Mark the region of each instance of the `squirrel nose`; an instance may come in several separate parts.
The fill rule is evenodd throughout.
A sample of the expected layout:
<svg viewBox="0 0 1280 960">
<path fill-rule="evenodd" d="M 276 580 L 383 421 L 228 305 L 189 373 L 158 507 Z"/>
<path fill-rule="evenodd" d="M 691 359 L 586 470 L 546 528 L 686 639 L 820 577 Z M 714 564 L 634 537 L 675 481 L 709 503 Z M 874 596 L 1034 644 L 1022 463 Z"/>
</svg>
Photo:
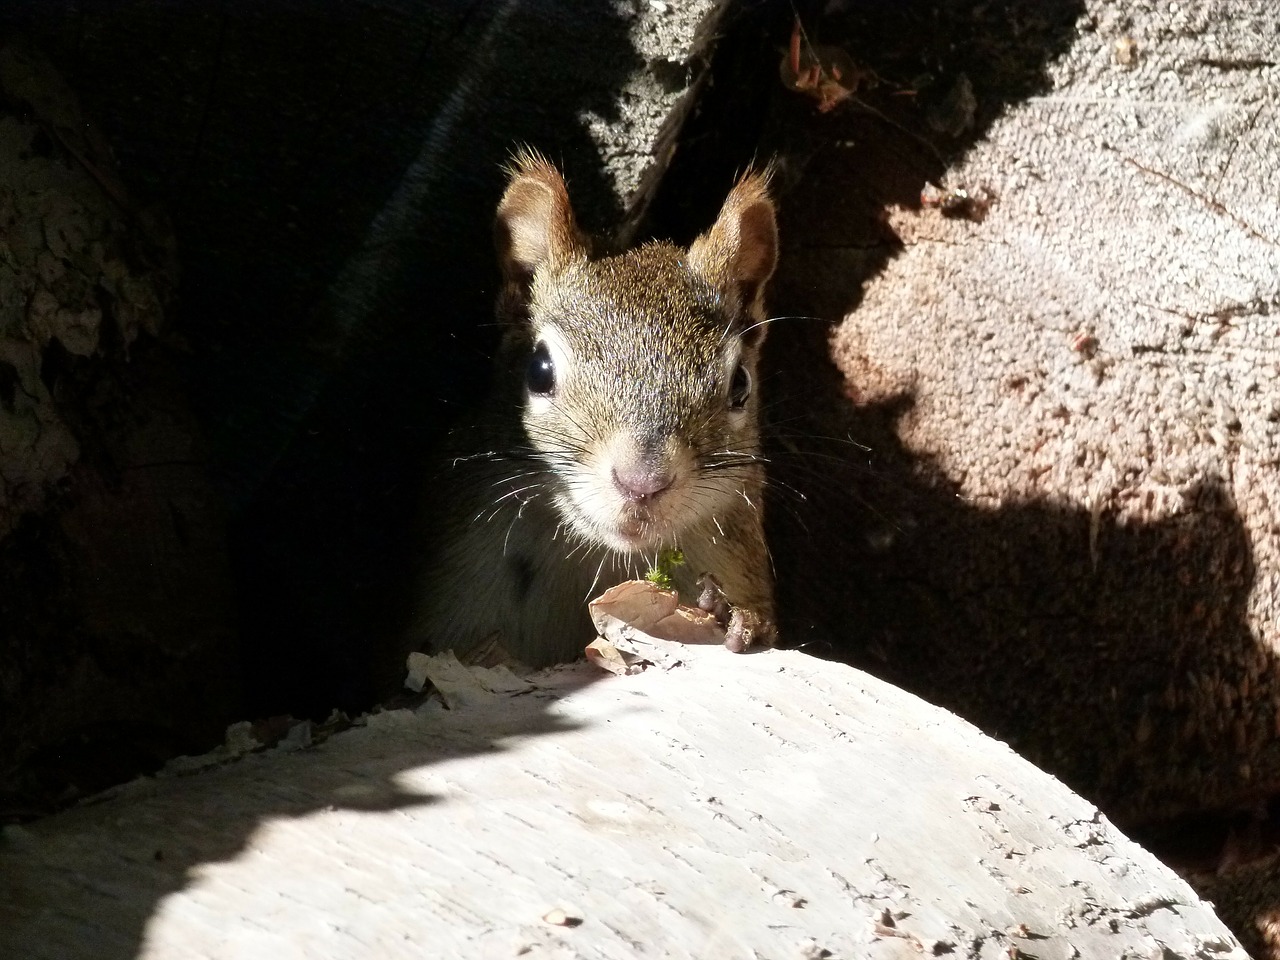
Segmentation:
<svg viewBox="0 0 1280 960">
<path fill-rule="evenodd" d="M 612 471 L 612 481 L 625 500 L 634 503 L 639 503 L 649 501 L 670 487 L 674 481 L 674 473 L 668 470 L 641 467 L 633 469 L 614 467 Z"/>
</svg>

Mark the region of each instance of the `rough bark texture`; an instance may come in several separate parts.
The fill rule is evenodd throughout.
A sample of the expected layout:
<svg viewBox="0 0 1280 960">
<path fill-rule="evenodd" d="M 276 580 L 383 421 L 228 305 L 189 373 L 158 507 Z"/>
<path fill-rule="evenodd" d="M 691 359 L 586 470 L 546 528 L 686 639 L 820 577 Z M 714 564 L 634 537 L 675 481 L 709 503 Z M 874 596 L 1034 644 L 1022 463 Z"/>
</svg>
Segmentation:
<svg viewBox="0 0 1280 960">
<path fill-rule="evenodd" d="M 907 213 L 890 221 L 908 250 L 881 274 L 835 340 L 837 364 L 871 402 L 914 392 L 914 408 L 898 422 L 905 447 L 933 456 L 932 466 L 975 515 L 1060 508 L 1022 547 L 991 544 L 994 563 L 974 576 L 975 551 L 944 529 L 937 544 L 963 571 L 946 592 L 963 594 L 990 644 L 982 660 L 1018 661 L 1046 677 L 1054 695 L 1009 696 L 1008 681 L 980 693 L 998 728 L 1034 712 L 1038 728 L 1018 740 L 1113 806 L 1118 816 L 1221 803 L 1280 785 L 1275 655 L 1280 643 L 1280 205 L 1265 185 L 1279 155 L 1275 72 L 1222 68 L 1221 59 L 1246 63 L 1276 49 L 1277 11 L 1135 6 L 1128 26 L 1098 3 L 1091 12 L 1097 23 L 1053 68 L 1051 91 L 994 124 L 985 142 L 948 173 L 951 183 L 991 188 L 1000 199 L 983 225 Z M 1056 545 L 1052 584 L 1032 572 L 1036 541 Z M 1130 70 L 1116 63 L 1112 50 L 1125 34 L 1137 41 L 1138 63 Z"/>
<path fill-rule="evenodd" d="M 162 240 L 149 242 L 129 208 L 102 140 L 86 123 L 75 97 L 52 68 L 35 53 L 9 45 L 0 50 L 0 173 L 0 223 L 4 228 L 0 278 L 0 354 L 3 400 L 0 422 L 0 537 L 9 534 L 24 515 L 41 511 L 80 454 L 77 440 L 49 387 L 54 375 L 41 376 L 49 350 L 85 359 L 117 345 L 127 348 L 142 332 L 157 333 L 175 278 L 172 256 Z M 168 254 L 168 262 L 156 263 L 156 255 Z"/>
<path fill-rule="evenodd" d="M 788 536 L 788 495 L 780 490 L 775 555 L 799 626 L 815 624 L 829 642 L 850 626 L 864 629 L 862 656 L 895 679 L 994 730 L 1124 818 L 1149 817 L 1244 799 L 1280 784 L 1275 694 L 1280 543 L 1279 268 L 1280 210 L 1267 184 L 1278 153 L 1273 52 L 1280 14 L 1261 6 L 1131 4 L 1122 20 L 1106 5 L 1016 5 L 1000 13 L 1024 43 L 1058 18 L 1067 40 L 1020 103 L 1002 105 L 1014 58 L 1004 47 L 984 48 L 997 27 L 959 3 L 941 36 L 971 25 L 979 41 L 913 98 L 900 96 L 901 81 L 922 67 L 911 43 L 867 48 L 871 14 L 827 24 L 825 42 L 844 41 L 882 77 L 881 86 L 829 115 L 776 124 L 811 151 L 784 208 L 790 248 L 773 301 L 777 310 L 840 321 L 829 339 L 835 371 L 818 358 L 800 382 L 793 354 L 779 376 L 782 411 L 804 418 L 783 427 L 805 449 L 777 445 L 778 474 L 819 501 L 799 508 L 816 536 Z M 991 198 L 983 217 L 949 217 L 918 199 L 927 179 Z M 935 129 L 950 116 L 941 106 L 966 73 L 976 98 L 959 142 Z M 817 321 L 778 321 L 776 341 L 806 344 L 823 337 Z M 839 476 L 821 460 L 804 464 L 806 437 L 833 436 Z M 1129 68 L 1115 61 L 1115 44 L 1128 36 L 1137 42 L 1137 61 Z M 920 32 L 905 15 L 891 26 L 913 40 Z M 839 555 L 843 575 L 825 574 Z"/>
<path fill-rule="evenodd" d="M 0 771 L 0 809 L 5 817 L 31 815 L 52 801 L 73 799 L 141 768 L 153 768 L 171 752 L 205 743 L 237 712 L 223 515 L 205 472 L 205 457 L 170 352 L 155 341 L 177 276 L 173 244 L 162 217 L 133 204 L 96 129 L 55 71 L 33 52 L 10 46 L 0 49 Z"/>
<path fill-rule="evenodd" d="M 963 720 L 850 668 L 782 650 L 744 657 L 715 646 L 685 649 L 682 666 L 603 680 L 586 664 L 545 672 L 527 684 L 508 674 L 436 663 L 431 673 L 449 703 L 382 713 L 310 750 L 259 754 L 202 775 L 137 783 L 94 805 L 7 833 L 0 849 L 0 949 L 31 960 L 155 958 L 578 957 L 974 958 L 1170 957 L 1243 960 L 1247 955 L 1210 909 L 1175 874 L 1109 824 L 1096 808 Z"/>
</svg>

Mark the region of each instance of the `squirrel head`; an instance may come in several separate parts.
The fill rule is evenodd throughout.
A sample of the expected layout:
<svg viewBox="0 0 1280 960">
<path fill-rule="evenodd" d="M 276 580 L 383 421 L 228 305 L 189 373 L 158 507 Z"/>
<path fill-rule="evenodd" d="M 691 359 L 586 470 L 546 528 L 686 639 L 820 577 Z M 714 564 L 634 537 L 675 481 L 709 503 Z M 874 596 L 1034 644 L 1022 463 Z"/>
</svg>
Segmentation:
<svg viewBox="0 0 1280 960">
<path fill-rule="evenodd" d="M 562 175 L 542 157 L 526 150 L 517 156 L 497 214 L 496 239 L 504 285 L 498 311 L 506 326 L 507 344 L 523 374 L 523 428 L 533 455 L 546 466 L 546 489 L 566 525 L 587 541 L 628 554 L 679 546 L 684 532 L 716 523 L 755 489 L 760 473 L 756 367 L 766 328 L 762 295 L 777 260 L 777 230 L 766 174 L 748 173 L 732 188 L 714 224 L 687 249 L 656 241 L 615 256 L 593 257 L 587 237 L 578 229 Z"/>
</svg>

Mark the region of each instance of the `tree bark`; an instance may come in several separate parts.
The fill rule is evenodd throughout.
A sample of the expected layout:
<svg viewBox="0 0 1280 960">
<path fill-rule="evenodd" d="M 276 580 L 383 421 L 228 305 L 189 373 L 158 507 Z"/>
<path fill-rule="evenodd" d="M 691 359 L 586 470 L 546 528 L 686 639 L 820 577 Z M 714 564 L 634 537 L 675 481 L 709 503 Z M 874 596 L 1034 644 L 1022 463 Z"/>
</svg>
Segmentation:
<svg viewBox="0 0 1280 960">
<path fill-rule="evenodd" d="M 1280 149 L 1268 38 L 1280 31 L 1280 13 L 1264 6 L 1138 5 L 1122 16 L 1106 4 L 1013 4 L 973 17 L 968 4 L 943 5 L 931 36 L 944 38 L 963 28 L 977 38 L 910 98 L 902 93 L 923 53 L 909 12 L 826 24 L 822 42 L 841 42 L 882 77 L 880 86 L 824 116 L 796 94 L 778 94 L 773 134 L 807 145 L 791 162 L 809 161 L 784 202 L 783 235 L 790 239 L 774 298 L 775 312 L 835 320 L 829 340 L 819 321 L 778 321 L 770 344 L 788 353 L 771 387 L 781 421 L 773 475 L 812 498 L 801 504 L 778 488 L 773 543 L 793 639 L 842 643 L 852 628 L 863 635 L 843 652 L 1001 736 L 1127 822 L 1252 801 L 1280 789 L 1276 652 L 1280 642 L 1280 211 L 1265 185 Z M 959 137 L 939 131 L 941 104 L 966 83 L 975 97 Z M 948 216 L 925 184 L 971 196 Z"/>
<path fill-rule="evenodd" d="M 5 819 L 29 815 L 155 765 L 173 750 L 207 746 L 237 709 L 223 513 L 205 472 L 202 446 L 170 351 L 156 341 L 177 276 L 173 241 L 161 216 L 132 204 L 102 140 L 56 72 L 35 54 L 9 45 L 0 50 L 0 490 L 0 736 L 1 806 Z"/>
</svg>

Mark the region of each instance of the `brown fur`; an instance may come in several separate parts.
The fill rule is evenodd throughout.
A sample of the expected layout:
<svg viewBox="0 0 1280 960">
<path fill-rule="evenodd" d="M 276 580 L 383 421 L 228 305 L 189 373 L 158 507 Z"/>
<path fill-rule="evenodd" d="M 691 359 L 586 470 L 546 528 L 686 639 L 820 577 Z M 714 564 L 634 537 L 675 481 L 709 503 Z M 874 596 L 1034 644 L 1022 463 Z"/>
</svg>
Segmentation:
<svg viewBox="0 0 1280 960">
<path fill-rule="evenodd" d="M 412 645 L 468 651 L 496 636 L 515 658 L 536 666 L 576 657 L 592 636 L 584 604 L 590 595 L 622 578 L 641 575 L 665 547 L 682 549 L 687 561 L 674 577 L 686 603 L 697 600 L 696 575 L 711 572 L 759 638 L 771 634 L 773 588 L 761 522 L 763 467 L 759 457 L 758 394 L 738 391 L 744 372 L 752 381 L 764 331 L 763 292 L 776 262 L 777 236 L 765 175 L 749 174 L 733 188 L 714 226 L 686 251 L 668 243 L 651 243 L 616 256 L 595 258 L 574 217 L 565 184 L 554 166 L 528 150 L 516 157 L 494 230 L 504 284 L 497 309 L 504 328 L 497 390 L 482 421 L 460 433 L 429 549 L 433 550 Z M 525 372 L 539 343 L 554 370 L 554 391 L 539 395 L 526 386 Z"/>
</svg>

